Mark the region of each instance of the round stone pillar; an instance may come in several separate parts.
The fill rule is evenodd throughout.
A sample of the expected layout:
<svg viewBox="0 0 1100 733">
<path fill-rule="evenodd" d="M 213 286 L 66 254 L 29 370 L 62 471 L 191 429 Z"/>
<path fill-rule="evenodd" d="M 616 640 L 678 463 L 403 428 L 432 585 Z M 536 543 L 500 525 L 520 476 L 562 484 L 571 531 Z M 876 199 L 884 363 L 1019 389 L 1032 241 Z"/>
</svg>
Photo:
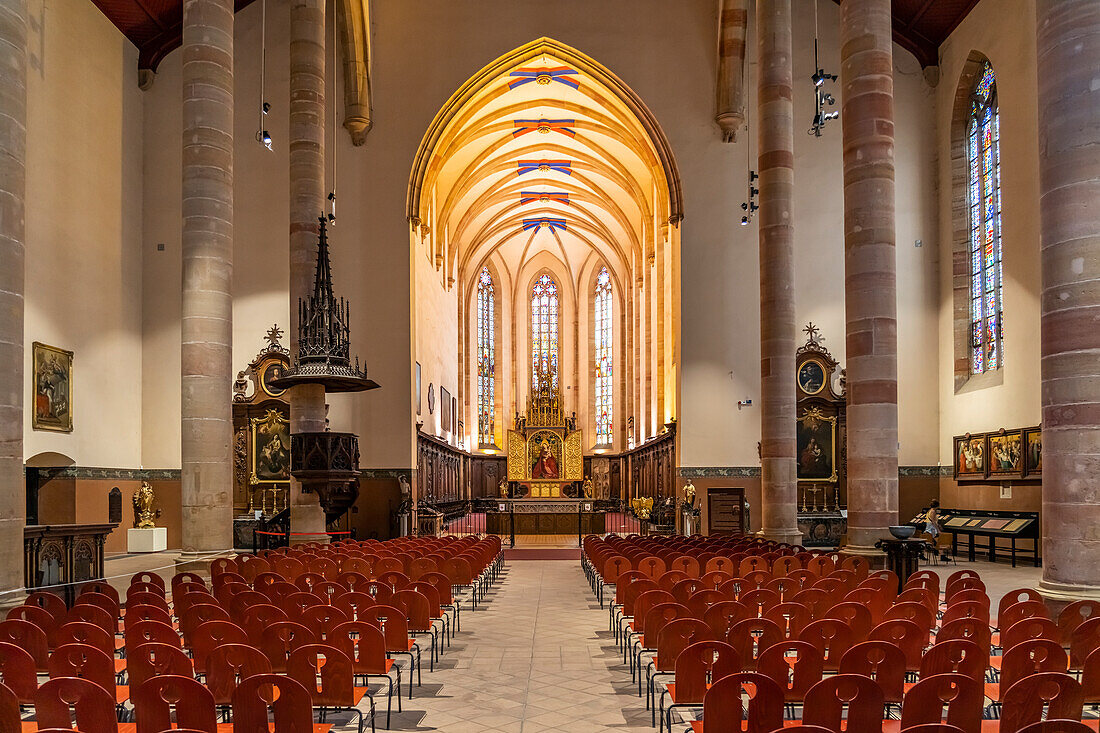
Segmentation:
<svg viewBox="0 0 1100 733">
<path fill-rule="evenodd" d="M 898 520 L 898 444 L 894 148 L 891 10 L 890 0 L 843 0 L 841 7 L 841 59 L 844 207 L 847 421 L 848 551 L 858 554 L 880 554 L 872 547 Z"/>
<path fill-rule="evenodd" d="M 1042 501 L 1043 539 L 1043 574 L 1039 589 L 1053 602 L 1100 597 L 1100 86 L 1096 83 L 1100 67 L 1100 5 L 1094 0 L 1039 0 L 1037 7 L 1037 68 L 1039 123 L 1041 241 L 1041 388 L 1043 459 Z"/>
<path fill-rule="evenodd" d="M 325 4 L 323 0 L 293 0 L 291 8 L 289 133 L 290 197 L 290 273 L 291 351 L 296 357 L 298 348 L 298 302 L 308 298 L 312 291 L 317 253 L 318 217 L 324 212 L 325 36 Z M 327 541 L 325 519 L 316 493 L 303 493 L 300 481 L 291 480 L 289 501 L 291 528 L 292 542 Z M 325 391 L 322 385 L 299 385 L 289 390 L 291 433 L 323 432 L 325 428 Z"/>
<path fill-rule="evenodd" d="M 0 592 L 23 588 L 23 529 L 25 521 L 25 504 L 23 460 L 24 394 L 25 155 L 26 151 L 27 55 L 27 13 L 25 0 L 0 0 L 0 103 L 0 484 L 4 489 L 0 494 Z M 22 593 L 0 594 L 0 608 L 22 603 Z"/>
<path fill-rule="evenodd" d="M 757 2 L 757 22 L 759 45 L 758 124 L 759 209 L 756 216 L 759 228 L 761 369 L 761 535 L 770 539 L 798 544 L 803 538 L 797 527 L 795 324 L 793 200 L 794 184 L 791 0 Z"/>
<path fill-rule="evenodd" d="M 182 80 L 183 84 L 182 214 L 182 393 L 181 397 L 182 535 L 183 562 L 232 548 L 232 323 L 233 185 L 233 56 L 234 0 L 185 0 L 183 8 Z"/>
</svg>

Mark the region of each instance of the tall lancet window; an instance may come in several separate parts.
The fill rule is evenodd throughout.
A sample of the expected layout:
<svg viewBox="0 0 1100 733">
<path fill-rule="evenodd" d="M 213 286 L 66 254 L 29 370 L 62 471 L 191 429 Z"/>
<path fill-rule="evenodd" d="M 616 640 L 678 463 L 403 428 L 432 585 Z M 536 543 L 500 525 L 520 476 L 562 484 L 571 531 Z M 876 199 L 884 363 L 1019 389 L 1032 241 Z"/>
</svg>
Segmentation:
<svg viewBox="0 0 1100 733">
<path fill-rule="evenodd" d="M 491 276 L 487 268 L 483 268 L 479 277 L 477 291 L 477 392 L 479 445 L 486 446 L 494 444 L 495 366 L 495 292 Z"/>
<path fill-rule="evenodd" d="M 968 194 L 970 237 L 970 261 L 971 373 L 978 374 L 1000 368 L 1003 364 L 1001 205 L 999 143 L 999 117 L 994 72 L 988 61 L 983 63 L 978 81 L 973 91 L 970 117 L 967 128 L 967 150 L 969 175 Z"/>
<path fill-rule="evenodd" d="M 559 309 L 558 289 L 554 280 L 548 275 L 544 274 L 538 278 L 532 289 L 531 302 L 532 388 L 538 389 L 540 375 L 544 374 L 548 375 L 553 386 L 558 387 L 559 345 L 558 327 Z"/>
<path fill-rule="evenodd" d="M 613 369 L 612 320 L 612 301 L 611 278 L 606 266 L 597 274 L 594 302 L 595 406 L 596 445 L 610 445 L 612 441 L 613 399 L 612 373 Z"/>
</svg>

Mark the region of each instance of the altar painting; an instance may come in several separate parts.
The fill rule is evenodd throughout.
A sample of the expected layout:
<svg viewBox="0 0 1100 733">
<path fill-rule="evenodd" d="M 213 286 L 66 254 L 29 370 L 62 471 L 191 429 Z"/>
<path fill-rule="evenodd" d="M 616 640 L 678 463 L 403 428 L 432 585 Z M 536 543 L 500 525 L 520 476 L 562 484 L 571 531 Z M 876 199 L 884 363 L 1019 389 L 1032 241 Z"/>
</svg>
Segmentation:
<svg viewBox="0 0 1100 733">
<path fill-rule="evenodd" d="M 807 409 L 797 421 L 797 481 L 832 482 L 837 481 L 836 458 L 836 416 L 827 416 L 817 407 Z"/>
<path fill-rule="evenodd" d="M 547 431 L 541 431 L 533 434 L 528 440 L 529 477 L 533 480 L 560 480 L 562 476 L 562 446 L 560 438 L 554 433 Z"/>
</svg>

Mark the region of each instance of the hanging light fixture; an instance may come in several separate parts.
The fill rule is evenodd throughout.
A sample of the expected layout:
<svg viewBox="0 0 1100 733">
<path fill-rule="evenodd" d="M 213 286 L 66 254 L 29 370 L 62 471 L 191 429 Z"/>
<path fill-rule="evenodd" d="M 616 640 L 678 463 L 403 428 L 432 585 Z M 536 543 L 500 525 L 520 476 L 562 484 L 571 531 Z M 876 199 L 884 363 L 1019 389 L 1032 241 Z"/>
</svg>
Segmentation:
<svg viewBox="0 0 1100 733">
<path fill-rule="evenodd" d="M 266 119 L 271 108 L 265 97 L 266 57 L 266 0 L 262 0 L 261 45 L 260 92 L 261 103 L 260 107 L 259 124 L 256 134 L 257 141 L 270 151 L 273 151 L 272 138 L 267 128 Z"/>
<path fill-rule="evenodd" d="M 835 105 L 835 98 L 823 88 L 826 82 L 834 82 L 838 79 L 837 75 L 826 73 L 819 63 L 818 19 L 817 0 L 813 0 L 814 8 L 814 62 L 815 72 L 810 76 L 814 87 L 815 101 L 815 112 L 811 126 L 808 131 L 809 135 L 820 137 L 826 122 L 839 118 L 839 111 L 835 110 L 826 112 L 825 108 Z"/>
<path fill-rule="evenodd" d="M 330 226 L 335 226 L 336 220 L 336 193 L 338 146 L 337 78 L 338 60 L 337 48 L 338 2 L 333 2 L 332 25 L 333 29 L 332 40 L 332 56 L 333 60 L 332 73 L 332 136 L 331 146 L 332 150 L 332 186 L 328 194 L 329 210 L 327 216 Z"/>
<path fill-rule="evenodd" d="M 746 163 L 746 169 L 748 181 L 748 195 L 747 200 L 742 202 L 741 207 L 745 213 L 741 218 L 740 222 L 742 226 L 747 226 L 752 220 L 759 207 L 755 198 L 759 191 L 753 184 L 759 177 L 757 173 L 751 166 L 751 131 L 749 105 L 746 105 L 744 117 L 745 127 Z M 742 64 L 742 88 L 746 87 L 747 64 Z M 748 28 L 746 24 L 746 46 L 748 38 Z"/>
</svg>

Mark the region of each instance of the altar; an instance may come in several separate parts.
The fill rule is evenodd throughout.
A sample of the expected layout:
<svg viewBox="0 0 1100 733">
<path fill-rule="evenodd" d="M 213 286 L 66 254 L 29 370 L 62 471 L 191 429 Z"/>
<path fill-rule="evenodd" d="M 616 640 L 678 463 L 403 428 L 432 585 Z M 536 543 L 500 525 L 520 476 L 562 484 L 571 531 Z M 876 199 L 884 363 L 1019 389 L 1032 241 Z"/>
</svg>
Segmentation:
<svg viewBox="0 0 1100 733">
<path fill-rule="evenodd" d="M 583 498 L 582 483 L 584 479 L 583 434 L 577 427 L 575 415 L 565 416 L 560 390 L 549 374 L 539 375 L 537 387 L 528 399 L 526 412 L 516 415 L 514 429 L 507 432 L 507 481 L 504 492 L 505 498 L 540 500 L 559 500 L 567 498 Z"/>
<path fill-rule="evenodd" d="M 497 511 L 486 513 L 486 531 L 491 534 L 508 535 L 513 532 L 518 535 L 572 535 L 603 534 L 605 530 L 605 513 L 592 511 L 593 501 L 580 499 L 499 499 Z"/>
</svg>

